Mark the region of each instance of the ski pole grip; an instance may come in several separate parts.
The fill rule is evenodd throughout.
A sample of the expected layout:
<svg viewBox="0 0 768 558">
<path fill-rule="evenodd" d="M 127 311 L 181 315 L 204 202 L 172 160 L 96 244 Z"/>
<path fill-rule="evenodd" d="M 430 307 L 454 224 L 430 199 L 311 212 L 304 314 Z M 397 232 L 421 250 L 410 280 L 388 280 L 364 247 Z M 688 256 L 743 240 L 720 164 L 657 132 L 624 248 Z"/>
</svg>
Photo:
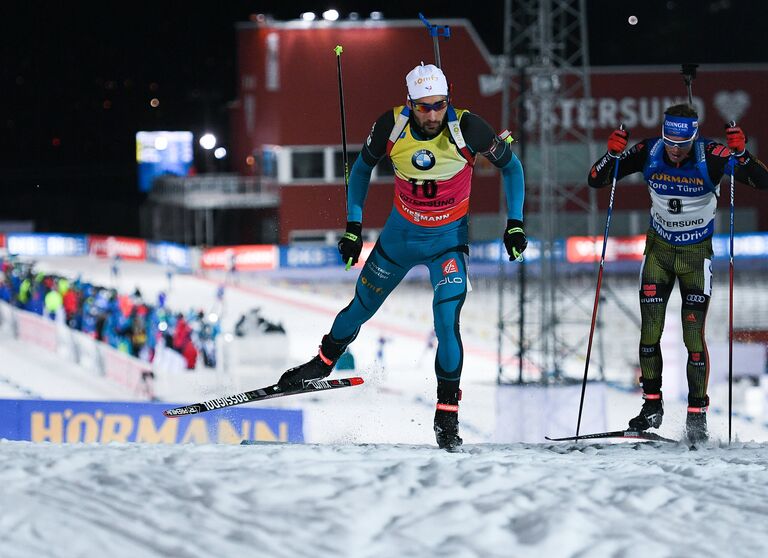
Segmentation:
<svg viewBox="0 0 768 558">
<path fill-rule="evenodd" d="M 735 120 L 731 120 L 726 124 L 726 128 L 732 128 L 736 126 L 736 124 Z"/>
</svg>

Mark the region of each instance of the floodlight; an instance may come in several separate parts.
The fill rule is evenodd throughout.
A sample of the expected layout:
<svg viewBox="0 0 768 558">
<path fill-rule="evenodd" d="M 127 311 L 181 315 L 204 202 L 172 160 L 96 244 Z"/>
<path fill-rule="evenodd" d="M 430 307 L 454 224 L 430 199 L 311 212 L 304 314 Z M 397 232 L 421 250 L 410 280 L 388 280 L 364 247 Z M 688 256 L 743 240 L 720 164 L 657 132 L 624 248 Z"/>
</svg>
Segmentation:
<svg viewBox="0 0 768 558">
<path fill-rule="evenodd" d="M 199 143 L 201 147 L 207 150 L 213 149 L 216 145 L 217 140 L 215 136 L 210 133 L 206 133 L 199 139 Z"/>
</svg>

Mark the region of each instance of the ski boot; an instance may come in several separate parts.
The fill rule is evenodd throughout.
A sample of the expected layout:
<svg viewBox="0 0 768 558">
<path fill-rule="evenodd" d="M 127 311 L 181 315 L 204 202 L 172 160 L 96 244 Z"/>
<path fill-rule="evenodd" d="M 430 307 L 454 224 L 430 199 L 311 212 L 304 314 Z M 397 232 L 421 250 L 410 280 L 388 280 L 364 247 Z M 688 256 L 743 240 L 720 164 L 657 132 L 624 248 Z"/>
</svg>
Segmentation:
<svg viewBox="0 0 768 558">
<path fill-rule="evenodd" d="M 319 350 L 317 355 L 308 362 L 288 370 L 281 376 L 277 383 L 282 389 L 294 389 L 302 387 L 306 381 L 320 379 L 327 377 L 332 371 L 335 364 L 346 349 L 347 345 L 336 341 L 328 334 L 323 337 Z"/>
<path fill-rule="evenodd" d="M 644 431 L 650 428 L 657 428 L 662 424 L 663 414 L 663 397 L 661 392 L 655 394 L 647 393 L 643 394 L 644 402 L 639 414 L 629 421 L 629 429 L 635 431 Z"/>
<path fill-rule="evenodd" d="M 458 387 L 459 381 L 452 382 L 442 380 L 438 380 L 438 400 L 435 413 L 434 422 L 434 430 L 438 447 L 448 451 L 452 451 L 462 445 L 463 441 L 459 435 L 458 420 L 458 411 L 459 407 L 458 403 L 461 398 L 461 391 Z"/>
<path fill-rule="evenodd" d="M 709 399 L 707 395 L 705 398 L 689 398 L 689 405 L 687 410 L 686 425 L 686 435 L 688 439 L 692 444 L 703 443 L 708 441 L 709 437 L 706 414 L 708 409 Z"/>
</svg>

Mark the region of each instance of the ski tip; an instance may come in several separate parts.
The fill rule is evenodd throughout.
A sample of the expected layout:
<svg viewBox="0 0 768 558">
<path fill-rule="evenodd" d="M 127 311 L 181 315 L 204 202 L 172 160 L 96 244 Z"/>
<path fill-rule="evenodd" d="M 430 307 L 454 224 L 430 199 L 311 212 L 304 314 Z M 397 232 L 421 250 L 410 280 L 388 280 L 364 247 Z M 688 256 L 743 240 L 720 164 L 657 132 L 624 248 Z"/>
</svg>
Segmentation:
<svg viewBox="0 0 768 558">
<path fill-rule="evenodd" d="M 351 386 L 360 385 L 364 383 L 364 379 L 361 377 L 350 377 L 352 378 L 348 378 L 348 380 Z"/>
<path fill-rule="evenodd" d="M 177 418 L 180 416 L 178 415 L 172 414 L 167 411 L 163 411 L 163 415 L 167 418 Z"/>
</svg>

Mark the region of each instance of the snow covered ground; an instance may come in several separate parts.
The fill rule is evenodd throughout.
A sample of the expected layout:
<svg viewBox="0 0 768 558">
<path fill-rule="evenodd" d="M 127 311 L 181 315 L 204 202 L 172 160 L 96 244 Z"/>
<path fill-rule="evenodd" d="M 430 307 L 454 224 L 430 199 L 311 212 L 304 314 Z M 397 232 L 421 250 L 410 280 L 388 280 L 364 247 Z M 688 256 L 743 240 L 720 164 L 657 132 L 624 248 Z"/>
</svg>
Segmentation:
<svg viewBox="0 0 768 558">
<path fill-rule="evenodd" d="M 419 445 L 264 445 L 254 446 L 36 445 L 19 442 L 0 442 L 0 553 L 4 558 L 145 557 L 241 556 L 460 557 L 747 557 L 764 556 L 768 547 L 768 445 L 752 443 L 690 451 L 684 446 L 641 443 L 468 445 L 462 453 L 450 454 Z"/>
<path fill-rule="evenodd" d="M 353 345 L 365 385 L 315 397 L 301 396 L 270 401 L 270 406 L 304 409 L 306 444 L 213 445 L 71 444 L 0 441 L 0 558 L 113 556 L 184 557 L 203 553 L 221 556 L 336 556 L 599 557 L 762 556 L 768 552 L 768 430 L 759 422 L 734 418 L 734 444 L 727 445 L 727 394 L 713 385 L 712 443 L 693 452 L 683 444 L 627 443 L 495 443 L 497 407 L 495 338 L 467 333 L 461 421 L 465 445 L 461 453 L 449 454 L 435 449 L 431 425 L 434 408 L 433 352 L 426 350 L 430 309 L 428 291 L 417 305 L 407 292 L 399 301 L 397 291 Z M 339 299 L 285 284 L 244 283 L 225 292 L 225 326 L 251 307 L 260 306 L 265 316 L 282 321 L 289 332 L 291 364 L 309 359 L 335 314 L 352 296 L 350 286 Z M 88 378 L 40 352 L 8 339 L 0 341 L 0 398 L 126 399 L 102 379 Z M 172 308 L 212 307 L 218 281 L 177 275 L 167 301 Z M 119 280 L 121 291 L 139 286 L 149 301 L 168 286 L 165 271 L 152 265 L 123 263 Z M 88 259 L 42 261 L 39 266 L 111 284 L 108 262 Z M 638 394 L 606 389 L 606 424 L 620 429 L 641 404 Z M 685 403 L 670 400 L 660 433 L 677 439 L 682 431 Z M 214 395 L 194 374 L 188 374 L 181 398 Z M 482 315 L 481 298 L 469 296 L 467 316 Z M 376 362 L 378 339 L 386 336 L 385 363 Z M 269 371 L 248 381 L 273 381 L 276 373 Z"/>
</svg>

